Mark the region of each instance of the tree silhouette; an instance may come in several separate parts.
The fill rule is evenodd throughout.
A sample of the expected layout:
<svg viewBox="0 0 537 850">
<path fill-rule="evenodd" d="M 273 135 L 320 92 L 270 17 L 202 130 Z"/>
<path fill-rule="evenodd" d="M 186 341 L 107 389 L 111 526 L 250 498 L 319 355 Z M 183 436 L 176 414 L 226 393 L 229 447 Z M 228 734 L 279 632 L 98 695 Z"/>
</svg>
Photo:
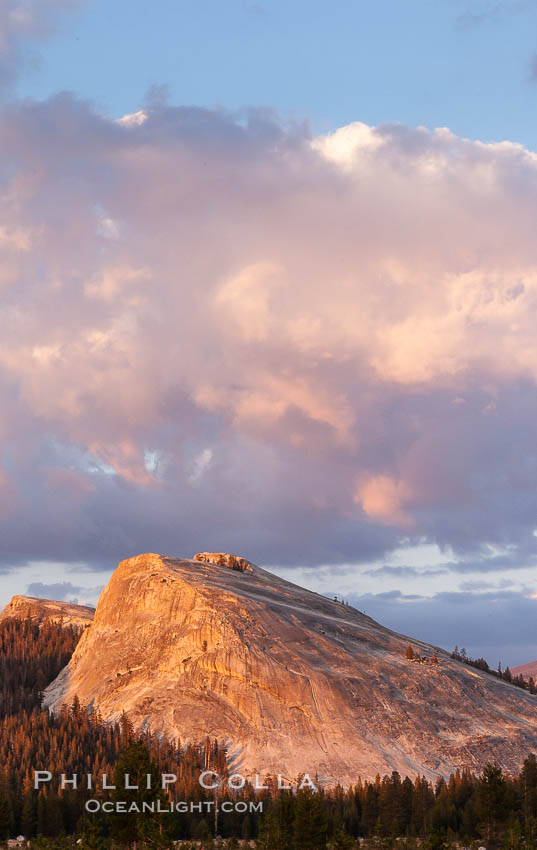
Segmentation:
<svg viewBox="0 0 537 850">
<path fill-rule="evenodd" d="M 113 812 L 110 819 L 112 836 L 135 850 L 138 842 L 150 840 L 152 844 L 164 844 L 168 843 L 164 835 L 162 816 L 149 810 L 143 811 L 144 803 L 156 806 L 160 802 L 165 810 L 166 798 L 160 787 L 160 778 L 157 764 L 152 760 L 146 746 L 142 740 L 132 742 L 120 753 L 114 772 L 114 781 L 115 789 L 112 794 L 113 803 L 126 802 L 126 813 Z M 141 811 L 129 813 L 129 808 L 133 803 Z"/>
</svg>

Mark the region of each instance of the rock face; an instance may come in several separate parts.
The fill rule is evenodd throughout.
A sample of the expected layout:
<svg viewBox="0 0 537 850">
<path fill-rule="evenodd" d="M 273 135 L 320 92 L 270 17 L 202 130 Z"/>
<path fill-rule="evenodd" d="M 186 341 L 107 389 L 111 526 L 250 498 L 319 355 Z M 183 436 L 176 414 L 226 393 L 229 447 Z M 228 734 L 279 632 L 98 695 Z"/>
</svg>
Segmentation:
<svg viewBox="0 0 537 850">
<path fill-rule="evenodd" d="M 16 594 L 0 614 L 0 621 L 8 618 L 27 619 L 40 623 L 45 621 L 56 622 L 61 622 L 66 625 L 88 626 L 94 618 L 95 610 L 88 606 L 71 603 L 31 597 Z"/>
<path fill-rule="evenodd" d="M 136 726 L 197 743 L 210 736 L 227 743 L 236 770 L 248 774 L 269 772 L 295 778 L 300 772 L 317 773 L 323 781 L 347 783 L 397 769 L 402 774 L 446 775 L 458 767 L 478 770 L 495 759 L 508 771 L 517 770 L 528 753 L 537 748 L 537 701 L 526 692 L 451 659 L 445 652 L 437 648 L 438 664 L 431 663 L 434 647 L 412 639 L 416 661 L 404 657 L 410 639 L 383 627 L 355 609 L 293 585 L 258 567 L 243 571 L 201 560 L 176 559 L 147 553 L 122 562 L 101 594 L 93 623 L 84 633 L 70 663 L 47 691 L 46 702 L 56 708 L 77 695 L 82 702 L 99 709 L 106 719 L 118 718 L 125 709 Z"/>
<path fill-rule="evenodd" d="M 204 563 L 222 566 L 241 572 L 253 572 L 254 565 L 249 561 L 241 557 L 225 553 L 212 553 L 204 552 L 195 554 L 193 559 Z"/>
</svg>

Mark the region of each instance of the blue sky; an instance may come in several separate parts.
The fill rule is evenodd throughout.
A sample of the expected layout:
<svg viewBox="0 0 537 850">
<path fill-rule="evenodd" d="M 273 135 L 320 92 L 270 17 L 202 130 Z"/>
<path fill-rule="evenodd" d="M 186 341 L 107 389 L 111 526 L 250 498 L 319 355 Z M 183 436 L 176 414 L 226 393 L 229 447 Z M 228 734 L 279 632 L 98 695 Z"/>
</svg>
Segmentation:
<svg viewBox="0 0 537 850">
<path fill-rule="evenodd" d="M 537 155 L 537 0 L 381 0 L 377 2 L 142 2 L 138 0 L 9 0 L 0 20 L 0 391 L 0 605 L 19 592 L 93 601 L 119 559 L 147 550 L 185 556 L 208 550 L 233 551 L 325 594 L 338 593 L 387 625 L 447 647 L 465 645 L 471 654 L 513 665 L 537 658 L 537 407 Z"/>
<path fill-rule="evenodd" d="M 98 110 L 114 116 L 138 110 L 151 86 L 168 86 L 171 103 L 235 108 L 264 105 L 296 119 L 309 121 L 318 133 L 358 120 L 371 124 L 398 121 L 411 125 L 448 126 L 458 135 L 485 140 L 513 139 L 533 148 L 537 146 L 537 84 L 531 73 L 537 49 L 537 3 L 458 0 L 378 0 L 374 3 L 309 0 L 254 2 L 247 0 L 160 0 L 154 4 L 143 0 L 94 0 L 62 18 L 56 35 L 40 49 L 42 62 L 22 77 L 18 92 L 41 98 L 66 88 L 94 101 Z"/>
</svg>

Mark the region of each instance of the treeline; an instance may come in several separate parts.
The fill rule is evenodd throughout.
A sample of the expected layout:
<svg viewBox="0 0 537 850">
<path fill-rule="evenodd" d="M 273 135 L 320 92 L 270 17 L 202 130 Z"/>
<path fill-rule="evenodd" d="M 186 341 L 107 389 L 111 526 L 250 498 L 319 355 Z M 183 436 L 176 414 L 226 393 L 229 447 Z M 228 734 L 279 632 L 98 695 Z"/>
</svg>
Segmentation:
<svg viewBox="0 0 537 850">
<path fill-rule="evenodd" d="M 0 841 L 19 834 L 32 838 L 32 847 L 54 850 L 77 846 L 80 850 L 105 850 L 109 847 L 169 847 L 172 841 L 201 839 L 204 847 L 236 846 L 238 841 L 250 840 L 261 850 L 348 850 L 361 845 L 435 850 L 480 841 L 489 849 L 537 850 L 537 758 L 529 754 L 519 777 L 505 776 L 499 767 L 490 764 L 479 777 L 465 771 L 432 783 L 422 777 L 412 780 L 396 773 L 371 781 L 359 781 L 351 788 L 338 787 L 314 793 L 307 787 L 300 791 L 279 790 L 274 779 L 263 777 L 269 789 L 259 792 L 248 784 L 239 792 L 222 789 L 217 793 L 200 787 L 200 772 L 209 768 L 225 779 L 229 773 L 225 748 L 210 738 L 197 746 L 136 734 L 126 716 L 117 723 L 105 723 L 98 713 L 86 710 L 77 700 L 54 715 L 41 707 L 42 691 L 68 661 L 81 632 L 49 623 L 41 627 L 14 620 L 0 623 Z M 85 803 L 89 796 L 108 800 L 107 792 L 87 790 L 83 781 L 78 789 L 60 790 L 58 779 L 60 773 L 114 777 L 118 787 L 124 773 L 143 779 L 148 773 L 154 777 L 152 788 L 144 796 L 164 803 L 183 801 L 205 804 L 200 811 L 139 816 L 86 814 Z M 214 803 L 261 801 L 264 810 L 215 812 Z M 50 770 L 55 781 L 37 790 L 33 789 L 34 770 Z M 157 781 L 162 773 L 174 773 L 179 779 L 164 794 Z M 125 790 L 111 792 L 112 798 L 125 799 Z M 468 661 L 467 655 L 457 651 L 459 660 Z"/>
<path fill-rule="evenodd" d="M 8 619 L 0 623 L 0 718 L 23 711 L 29 711 L 41 705 L 42 692 L 68 662 L 83 631 L 75 626 L 62 627 L 61 623 L 44 622 L 41 626 L 28 620 Z"/>
<path fill-rule="evenodd" d="M 76 831 L 79 819 L 84 813 L 85 800 L 94 795 L 83 788 L 73 791 L 61 791 L 58 786 L 60 774 L 78 774 L 81 782 L 86 773 L 98 778 L 106 774 L 110 781 L 121 753 L 138 739 L 134 734 L 130 722 L 124 717 L 118 724 L 105 723 L 99 715 L 88 711 L 76 701 L 72 706 L 64 708 L 54 716 L 46 710 L 36 709 L 3 718 L 0 723 L 0 840 L 16 834 L 53 836 L 63 833 L 71 834 Z M 216 741 L 208 741 L 202 746 L 179 746 L 146 733 L 140 740 L 160 773 L 175 773 L 178 777 L 177 791 L 186 799 L 199 795 L 198 774 L 207 767 L 223 773 L 226 768 L 226 753 Z M 55 780 L 36 791 L 33 787 L 35 770 L 50 771 Z"/>
<path fill-rule="evenodd" d="M 52 836 L 75 833 L 87 796 L 84 791 L 58 793 L 57 786 L 34 791 L 34 770 L 47 770 L 55 774 L 87 774 L 112 776 L 121 753 L 136 740 L 131 723 L 124 716 L 119 723 L 105 723 L 98 713 L 85 710 L 77 700 L 54 715 L 41 707 L 43 691 L 69 661 L 82 633 L 81 629 L 47 621 L 41 625 L 13 618 L 0 622 L 0 840 L 18 834 Z M 209 767 L 219 772 L 226 772 L 226 753 L 218 742 L 207 740 L 199 747 L 164 741 L 147 734 L 142 737 L 143 744 L 159 771 L 176 773 L 179 778 L 177 789 L 185 797 L 198 794 L 200 771 Z"/>
<path fill-rule="evenodd" d="M 54 849 L 58 837 L 69 834 L 87 850 L 144 845 L 148 847 L 170 847 L 173 840 L 202 839 L 204 848 L 221 845 L 211 843 L 216 833 L 232 847 L 240 840 L 250 839 L 258 850 L 350 850 L 359 846 L 391 848 L 421 848 L 425 850 L 445 850 L 456 847 L 484 846 L 489 850 L 535 850 L 537 846 L 537 758 L 530 754 L 519 777 L 507 777 L 498 766 L 488 765 L 478 778 L 469 772 L 458 772 L 447 781 L 440 779 L 433 785 L 422 777 L 402 779 L 397 772 L 370 782 L 359 782 L 350 789 L 336 788 L 315 793 L 307 788 L 299 792 L 271 790 L 256 793 L 249 784 L 239 794 L 226 792 L 218 800 L 263 801 L 263 812 L 221 813 L 215 821 L 214 810 L 206 814 L 164 814 L 132 816 L 115 814 L 77 815 L 77 794 L 73 792 L 38 794 L 37 806 L 42 808 L 44 820 L 34 831 L 49 839 L 37 843 Z M 139 793 L 126 792 L 118 786 L 124 774 L 141 778 L 150 773 L 157 779 L 160 771 L 145 742 L 134 739 L 121 752 L 112 775 L 119 790 L 110 793 L 111 799 L 140 799 Z M 180 786 L 165 795 L 156 780 L 150 792 L 143 791 L 143 800 L 161 799 L 165 807 L 171 799 L 214 802 L 214 795 L 193 783 L 187 797 Z"/>
<path fill-rule="evenodd" d="M 301 795 L 281 794 L 268 804 L 266 816 L 262 825 L 260 846 L 267 850 L 282 850 L 287 847 L 313 850 L 326 847 L 327 842 L 336 847 L 354 847 L 353 839 L 359 837 L 382 840 L 385 846 L 403 846 L 397 839 L 421 839 L 424 848 L 441 848 L 459 843 L 467 845 L 478 839 L 488 848 L 505 847 L 514 850 L 537 847 L 537 758 L 530 754 L 519 777 L 506 777 L 498 766 L 489 765 L 478 778 L 469 772 L 458 772 L 447 781 L 440 779 L 433 785 L 423 778 L 402 779 L 397 772 L 371 782 L 360 782 L 352 789 L 337 788 L 330 792 L 311 795 L 307 792 Z"/>
<path fill-rule="evenodd" d="M 451 655 L 452 658 L 503 680 L 515 686 L 528 691 L 533 695 L 537 694 L 537 686 L 532 676 L 526 680 L 520 673 L 518 676 L 513 676 L 509 667 L 502 668 L 501 661 L 496 669 L 491 668 L 485 658 L 474 659 L 468 655 L 465 648 L 460 649 L 456 646 Z"/>
</svg>

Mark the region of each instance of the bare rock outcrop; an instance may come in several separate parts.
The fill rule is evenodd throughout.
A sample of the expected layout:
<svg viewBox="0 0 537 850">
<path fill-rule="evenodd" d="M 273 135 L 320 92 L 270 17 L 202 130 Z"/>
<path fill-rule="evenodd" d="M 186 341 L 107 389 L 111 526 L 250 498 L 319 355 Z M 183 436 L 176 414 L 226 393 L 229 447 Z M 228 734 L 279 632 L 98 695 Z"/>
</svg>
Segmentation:
<svg viewBox="0 0 537 850">
<path fill-rule="evenodd" d="M 254 567 L 252 563 L 244 558 L 226 553 L 216 553 L 202 552 L 194 555 L 194 560 L 209 564 L 213 564 L 226 567 L 233 570 L 243 572 L 252 572 Z"/>
<path fill-rule="evenodd" d="M 537 677 L 537 661 L 534 661 L 521 665 L 511 668 L 511 672 L 513 676 L 517 676 L 521 675 L 527 680 L 533 677 L 535 680 Z"/>
<path fill-rule="evenodd" d="M 27 619 L 40 623 L 47 621 L 61 623 L 65 626 L 69 625 L 84 626 L 90 625 L 96 611 L 91 607 L 68 602 L 57 601 L 20 595 L 15 595 L 0 613 L 0 621 L 10 618 Z"/>
<path fill-rule="evenodd" d="M 258 567 L 246 572 L 230 570 L 227 565 L 148 554 L 122 561 L 101 594 L 92 625 L 84 633 L 68 666 L 47 690 L 46 701 L 54 709 L 77 696 L 111 721 L 126 711 L 135 725 L 185 741 L 200 742 L 208 736 L 227 743 L 235 768 L 245 773 L 270 773 L 293 777 L 302 772 L 319 775 L 322 781 L 346 783 L 396 770 L 405 775 L 445 776 L 457 768 L 481 769 L 488 761 L 497 761 L 506 770 L 516 772 L 529 752 L 537 750 L 537 701 L 523 690 L 458 662 L 437 647 L 438 663 L 430 663 L 435 648 L 412 639 L 415 663 L 404 656 L 410 641 L 349 606 L 298 587 Z"/>
</svg>

